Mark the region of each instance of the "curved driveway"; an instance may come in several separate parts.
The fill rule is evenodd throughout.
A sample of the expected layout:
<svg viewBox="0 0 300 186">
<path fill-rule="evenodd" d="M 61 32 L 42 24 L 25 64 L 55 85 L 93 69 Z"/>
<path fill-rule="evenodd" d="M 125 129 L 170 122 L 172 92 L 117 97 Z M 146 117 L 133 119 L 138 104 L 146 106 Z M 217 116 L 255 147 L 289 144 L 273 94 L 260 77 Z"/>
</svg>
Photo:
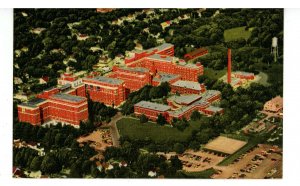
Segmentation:
<svg viewBox="0 0 300 186">
<path fill-rule="evenodd" d="M 119 147 L 120 146 L 119 139 L 120 137 L 119 132 L 117 128 L 116 123 L 117 121 L 123 118 L 123 116 L 119 111 L 115 116 L 111 118 L 111 122 L 106 126 L 109 126 L 112 138 L 113 144 L 115 147 Z"/>
</svg>

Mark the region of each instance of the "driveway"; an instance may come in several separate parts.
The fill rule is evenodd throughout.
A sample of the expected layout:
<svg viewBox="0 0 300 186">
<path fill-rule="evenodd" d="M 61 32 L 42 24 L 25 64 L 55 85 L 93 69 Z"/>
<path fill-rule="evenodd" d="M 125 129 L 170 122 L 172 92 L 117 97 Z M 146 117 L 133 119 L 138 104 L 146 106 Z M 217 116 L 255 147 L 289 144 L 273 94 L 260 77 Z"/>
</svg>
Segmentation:
<svg viewBox="0 0 300 186">
<path fill-rule="evenodd" d="M 109 126 L 111 133 L 112 140 L 113 142 L 113 146 L 118 147 L 120 146 L 119 139 L 120 137 L 119 132 L 117 128 L 116 123 L 117 121 L 123 118 L 123 116 L 119 111 L 115 116 L 111 118 L 111 122 L 107 125 L 105 126 Z"/>
</svg>

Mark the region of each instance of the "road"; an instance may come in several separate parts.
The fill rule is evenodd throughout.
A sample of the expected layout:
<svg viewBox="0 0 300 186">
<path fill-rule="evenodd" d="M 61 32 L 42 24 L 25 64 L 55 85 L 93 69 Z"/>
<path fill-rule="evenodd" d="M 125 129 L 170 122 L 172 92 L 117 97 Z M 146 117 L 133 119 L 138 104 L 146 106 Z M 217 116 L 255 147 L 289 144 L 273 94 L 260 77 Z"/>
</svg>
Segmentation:
<svg viewBox="0 0 300 186">
<path fill-rule="evenodd" d="M 108 126 L 110 129 L 112 139 L 113 143 L 113 144 L 115 147 L 119 147 L 120 146 L 119 139 L 120 137 L 116 124 L 117 121 L 123 118 L 123 116 L 119 111 L 115 116 L 111 118 L 111 122 L 107 125 L 104 126 Z"/>
</svg>

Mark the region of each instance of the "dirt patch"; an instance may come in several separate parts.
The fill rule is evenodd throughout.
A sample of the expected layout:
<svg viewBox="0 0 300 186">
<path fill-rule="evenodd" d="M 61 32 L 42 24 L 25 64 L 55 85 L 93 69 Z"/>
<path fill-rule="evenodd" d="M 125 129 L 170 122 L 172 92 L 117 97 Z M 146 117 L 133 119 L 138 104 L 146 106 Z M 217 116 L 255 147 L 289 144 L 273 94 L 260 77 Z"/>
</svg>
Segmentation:
<svg viewBox="0 0 300 186">
<path fill-rule="evenodd" d="M 86 136 L 82 136 L 77 139 L 78 143 L 82 145 L 83 143 L 87 143 L 93 148 L 97 151 L 102 151 L 106 149 L 107 147 L 112 146 L 112 139 L 111 134 L 109 129 L 99 129 L 95 131 Z"/>
</svg>

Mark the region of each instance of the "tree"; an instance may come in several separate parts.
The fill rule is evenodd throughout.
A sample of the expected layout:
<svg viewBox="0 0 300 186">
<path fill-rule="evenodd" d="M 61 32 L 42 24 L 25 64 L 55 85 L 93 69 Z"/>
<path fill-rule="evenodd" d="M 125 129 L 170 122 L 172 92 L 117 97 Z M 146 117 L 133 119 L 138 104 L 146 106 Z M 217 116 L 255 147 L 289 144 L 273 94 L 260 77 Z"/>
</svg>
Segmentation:
<svg viewBox="0 0 300 186">
<path fill-rule="evenodd" d="M 175 120 L 173 120 L 173 123 L 172 123 L 174 127 L 176 127 L 178 130 L 183 131 L 189 126 L 189 123 L 185 117 L 184 118 Z"/>
<path fill-rule="evenodd" d="M 184 145 L 180 143 L 176 143 L 174 146 L 174 151 L 180 154 L 182 154 L 183 153 L 185 149 L 184 150 Z"/>
<path fill-rule="evenodd" d="M 148 122 L 148 119 L 143 113 L 140 117 L 140 123 L 144 123 Z"/>
<path fill-rule="evenodd" d="M 82 161 L 78 160 L 76 162 L 71 165 L 70 172 L 70 177 L 75 178 L 80 178 L 82 177 L 82 173 L 81 168 L 82 168 L 81 166 L 81 162 Z"/>
<path fill-rule="evenodd" d="M 30 165 L 30 169 L 34 171 L 37 171 L 41 169 L 41 164 L 43 160 L 43 158 L 38 156 L 37 156 L 35 157 L 34 157 Z"/>
<path fill-rule="evenodd" d="M 190 142 L 189 147 L 190 148 L 194 150 L 198 150 L 200 146 L 199 142 L 198 142 L 195 140 L 194 140 Z"/>
<path fill-rule="evenodd" d="M 161 97 L 160 96 L 160 91 L 159 87 L 152 87 L 149 93 L 150 98 L 153 99 Z"/>
<path fill-rule="evenodd" d="M 149 30 L 152 34 L 156 35 L 158 33 L 162 32 L 162 27 L 160 25 L 156 24 L 151 24 L 150 28 L 149 26 Z"/>
<path fill-rule="evenodd" d="M 91 169 L 91 166 L 93 162 L 89 160 L 85 160 L 82 165 L 81 169 L 83 174 L 87 174 L 90 173 Z"/>
<path fill-rule="evenodd" d="M 213 135 L 213 130 L 210 128 L 204 128 L 204 129 L 197 133 L 196 135 L 196 139 L 202 144 L 206 143 L 209 139 L 211 139 Z"/>
<path fill-rule="evenodd" d="M 193 111 L 190 118 L 192 119 L 190 120 L 197 121 L 195 120 L 200 120 L 201 119 L 201 115 L 199 111 L 195 110 L 196 111 Z"/>
<path fill-rule="evenodd" d="M 73 134 L 69 134 L 67 138 L 66 138 L 64 142 L 64 146 L 70 146 L 72 144 L 73 140 L 75 137 L 74 138 Z"/>
<path fill-rule="evenodd" d="M 59 146 L 62 145 L 65 139 L 63 136 L 63 134 L 59 133 L 57 133 L 55 137 L 55 145 Z"/>
<path fill-rule="evenodd" d="M 47 174 L 51 174 L 59 172 L 62 168 L 62 165 L 60 165 L 56 158 L 51 154 L 47 154 L 44 158 L 41 165 L 41 171 Z"/>
<path fill-rule="evenodd" d="M 156 122 L 158 123 L 156 124 L 163 125 L 167 123 L 167 122 L 165 118 L 162 114 L 159 114 Z"/>
<path fill-rule="evenodd" d="M 167 82 L 162 82 L 159 87 L 160 87 L 162 93 L 161 94 L 161 95 L 165 96 L 169 95 L 168 94 L 171 90 L 170 84 Z"/>
<path fill-rule="evenodd" d="M 92 177 L 97 178 L 99 174 L 100 173 L 95 164 L 92 164 L 90 170 L 91 168 L 91 173 Z"/>
<path fill-rule="evenodd" d="M 177 170 L 181 170 L 183 166 L 181 160 L 180 161 L 177 155 L 176 156 L 172 156 L 170 159 L 172 167 L 173 167 Z"/>
</svg>

